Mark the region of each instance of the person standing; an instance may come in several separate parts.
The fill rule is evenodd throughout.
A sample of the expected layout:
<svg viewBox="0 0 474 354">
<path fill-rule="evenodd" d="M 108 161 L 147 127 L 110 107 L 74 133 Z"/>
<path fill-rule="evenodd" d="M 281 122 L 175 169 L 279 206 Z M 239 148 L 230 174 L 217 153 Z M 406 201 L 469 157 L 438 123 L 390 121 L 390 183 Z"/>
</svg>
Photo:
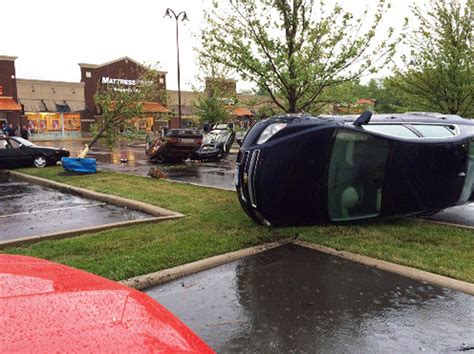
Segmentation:
<svg viewBox="0 0 474 354">
<path fill-rule="evenodd" d="M 28 140 L 29 136 L 29 132 L 26 126 L 24 124 L 20 130 L 20 135 L 23 139 Z"/>
<path fill-rule="evenodd" d="M 11 122 L 5 130 L 6 135 L 9 136 L 15 136 L 15 130 L 12 123 Z"/>
</svg>

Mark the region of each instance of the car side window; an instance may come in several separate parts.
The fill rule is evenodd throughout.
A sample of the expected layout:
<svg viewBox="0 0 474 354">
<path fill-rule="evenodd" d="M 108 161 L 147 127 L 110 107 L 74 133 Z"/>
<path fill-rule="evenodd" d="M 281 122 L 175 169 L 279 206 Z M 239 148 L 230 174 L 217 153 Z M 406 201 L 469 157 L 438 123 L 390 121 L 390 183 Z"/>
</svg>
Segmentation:
<svg viewBox="0 0 474 354">
<path fill-rule="evenodd" d="M 21 144 L 15 140 L 11 139 L 9 141 L 11 148 L 17 149 L 19 148 Z"/>
<path fill-rule="evenodd" d="M 418 136 L 412 131 L 406 127 L 401 124 L 370 124 L 363 126 L 364 130 L 397 137 L 414 138 L 418 138 Z"/>
<path fill-rule="evenodd" d="M 444 138 L 451 137 L 455 135 L 455 129 L 453 125 L 452 128 L 454 129 L 450 129 L 449 126 L 440 125 L 426 124 L 412 124 L 411 126 L 421 133 L 423 137 L 430 138 Z"/>
<path fill-rule="evenodd" d="M 380 215 L 382 199 L 382 190 L 385 166 L 389 151 L 389 141 L 372 135 L 341 129 L 337 133 L 333 147 L 329 168 L 328 185 L 328 208 L 329 218 L 333 221 L 347 221 L 373 217 Z"/>
</svg>

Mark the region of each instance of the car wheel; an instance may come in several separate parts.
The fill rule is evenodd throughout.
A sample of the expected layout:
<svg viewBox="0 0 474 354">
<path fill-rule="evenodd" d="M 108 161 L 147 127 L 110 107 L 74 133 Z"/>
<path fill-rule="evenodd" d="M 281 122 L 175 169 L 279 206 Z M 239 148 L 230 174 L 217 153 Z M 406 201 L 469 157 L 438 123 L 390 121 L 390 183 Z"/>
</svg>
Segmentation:
<svg viewBox="0 0 474 354">
<path fill-rule="evenodd" d="M 42 168 L 47 166 L 47 160 L 45 156 L 43 155 L 38 155 L 33 158 L 33 166 L 38 168 Z"/>
</svg>

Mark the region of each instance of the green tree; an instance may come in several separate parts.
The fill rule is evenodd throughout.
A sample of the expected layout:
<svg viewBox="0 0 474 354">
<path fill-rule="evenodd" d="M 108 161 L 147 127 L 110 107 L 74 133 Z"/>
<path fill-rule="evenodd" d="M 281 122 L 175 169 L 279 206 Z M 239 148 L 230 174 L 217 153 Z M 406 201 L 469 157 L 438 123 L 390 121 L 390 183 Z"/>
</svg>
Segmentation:
<svg viewBox="0 0 474 354">
<path fill-rule="evenodd" d="M 200 87 L 195 87 L 194 90 L 196 99 L 194 100 L 193 105 L 196 110 L 201 124 L 208 123 L 210 124 L 222 122 L 228 122 L 232 119 L 229 110 L 229 105 L 235 101 L 235 90 L 229 90 L 229 83 L 233 83 L 235 87 L 235 82 L 229 79 L 230 75 L 229 70 L 218 63 L 205 56 L 199 55 L 198 57 L 199 75 L 196 80 L 200 83 Z M 196 49 L 198 53 L 200 52 Z"/>
<path fill-rule="evenodd" d="M 418 27 L 410 38 L 407 43 L 411 47 L 410 55 L 403 57 L 404 66 L 396 71 L 395 75 L 389 79 L 389 85 L 399 90 L 419 106 L 438 111 L 442 113 L 458 114 L 462 116 L 472 116 L 474 101 L 474 81 L 472 64 L 474 57 L 473 44 L 474 0 L 467 0 L 463 6 L 458 0 L 431 0 L 429 9 L 425 11 L 415 5 L 412 10 L 418 22 Z"/>
<path fill-rule="evenodd" d="M 199 119 L 201 124 L 208 123 L 210 124 L 222 122 L 227 122 L 231 120 L 231 116 L 229 112 L 227 107 L 222 99 L 218 97 L 210 97 L 206 95 L 200 95 L 194 102 L 194 107 L 196 108 Z"/>
<path fill-rule="evenodd" d="M 361 18 L 357 18 L 337 4 L 327 13 L 322 1 L 316 12 L 315 0 L 228 0 L 224 6 L 219 5 L 218 1 L 214 1 L 214 8 L 206 13 L 207 27 L 203 30 L 201 55 L 232 70 L 243 79 L 252 82 L 270 96 L 275 104 L 285 112 L 294 112 L 307 111 L 316 106 L 325 89 L 360 77 L 363 73 L 376 71 L 380 66 L 384 65 L 394 52 L 396 40 L 393 40 L 393 29 L 388 30 L 382 41 L 375 42 L 375 34 L 381 23 L 384 14 L 390 6 L 385 0 L 379 0 L 370 25 L 365 20 L 370 16 L 367 8 Z"/>
</svg>

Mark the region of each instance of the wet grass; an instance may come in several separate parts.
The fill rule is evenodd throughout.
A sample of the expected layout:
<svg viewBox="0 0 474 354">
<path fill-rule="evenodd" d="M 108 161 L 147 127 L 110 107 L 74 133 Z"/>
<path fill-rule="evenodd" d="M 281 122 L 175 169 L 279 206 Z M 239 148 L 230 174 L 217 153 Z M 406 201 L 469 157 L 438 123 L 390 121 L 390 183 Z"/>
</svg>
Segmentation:
<svg viewBox="0 0 474 354">
<path fill-rule="evenodd" d="M 242 211 L 234 192 L 225 191 L 118 173 L 104 172 L 86 176 L 65 175 L 60 167 L 42 169 L 25 169 L 21 172 L 101 192 L 138 200 L 183 213 L 185 218 L 155 224 L 141 225 L 88 234 L 73 238 L 43 242 L 3 250 L 2 252 L 28 255 L 52 260 L 86 270 L 115 280 L 119 280 L 160 270 L 212 256 L 284 238 L 291 237 L 410 266 L 474 283 L 474 231 L 407 220 L 373 223 L 354 226 L 331 226 L 272 229 L 254 224 Z"/>
</svg>

